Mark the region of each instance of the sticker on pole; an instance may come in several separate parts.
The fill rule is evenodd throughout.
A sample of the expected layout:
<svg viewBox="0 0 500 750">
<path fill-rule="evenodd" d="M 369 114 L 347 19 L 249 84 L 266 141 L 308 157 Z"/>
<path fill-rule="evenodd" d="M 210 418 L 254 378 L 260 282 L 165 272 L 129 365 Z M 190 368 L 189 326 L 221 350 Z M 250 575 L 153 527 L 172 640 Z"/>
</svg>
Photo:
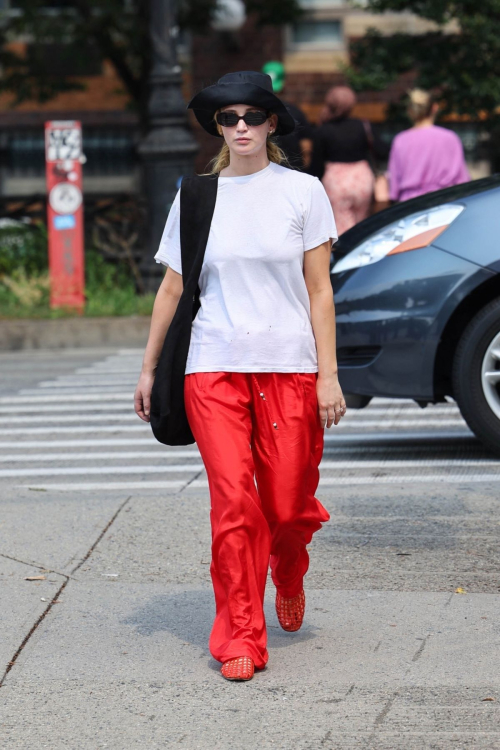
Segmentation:
<svg viewBox="0 0 500 750">
<path fill-rule="evenodd" d="M 74 214 L 70 214 L 66 215 L 55 215 L 53 218 L 53 225 L 56 230 L 63 230 L 74 229 L 76 226 L 76 219 Z"/>
<path fill-rule="evenodd" d="M 75 185 L 68 182 L 62 182 L 55 185 L 51 190 L 49 196 L 49 201 L 50 205 L 55 212 L 59 214 L 71 214 L 75 213 L 82 203 L 82 191 Z"/>
<path fill-rule="evenodd" d="M 82 147 L 81 127 L 79 123 L 54 121 L 50 125 L 46 132 L 46 162 L 52 162 L 62 160 L 77 160 L 81 157 Z"/>
</svg>

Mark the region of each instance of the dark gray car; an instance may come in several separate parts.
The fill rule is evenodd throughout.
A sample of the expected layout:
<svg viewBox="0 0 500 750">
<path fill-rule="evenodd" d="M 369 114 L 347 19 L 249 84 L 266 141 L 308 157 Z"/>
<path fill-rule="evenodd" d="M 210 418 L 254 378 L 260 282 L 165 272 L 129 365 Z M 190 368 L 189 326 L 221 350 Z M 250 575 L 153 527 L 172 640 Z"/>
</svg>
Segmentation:
<svg viewBox="0 0 500 750">
<path fill-rule="evenodd" d="M 351 406 L 365 406 L 373 396 L 412 398 L 423 406 L 445 400 L 446 395 L 454 398 L 470 428 L 493 451 L 500 453 L 500 174 L 492 177 L 432 193 L 396 205 L 367 219 L 342 235 L 334 250 L 331 277 L 336 306 L 340 382 Z"/>
</svg>

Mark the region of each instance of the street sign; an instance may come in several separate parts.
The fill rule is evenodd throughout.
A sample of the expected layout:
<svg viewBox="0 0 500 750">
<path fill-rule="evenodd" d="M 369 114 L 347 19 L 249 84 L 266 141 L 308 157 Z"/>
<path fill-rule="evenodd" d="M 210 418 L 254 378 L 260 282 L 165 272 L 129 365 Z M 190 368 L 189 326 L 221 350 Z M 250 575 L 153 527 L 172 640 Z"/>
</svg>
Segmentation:
<svg viewBox="0 0 500 750">
<path fill-rule="evenodd" d="M 68 307 L 83 311 L 85 299 L 84 294 L 84 249 L 83 226 L 82 163 L 82 142 L 81 123 L 74 121 L 50 121 L 45 126 L 46 178 L 48 197 L 48 224 L 50 291 L 50 304 L 52 308 Z"/>
</svg>

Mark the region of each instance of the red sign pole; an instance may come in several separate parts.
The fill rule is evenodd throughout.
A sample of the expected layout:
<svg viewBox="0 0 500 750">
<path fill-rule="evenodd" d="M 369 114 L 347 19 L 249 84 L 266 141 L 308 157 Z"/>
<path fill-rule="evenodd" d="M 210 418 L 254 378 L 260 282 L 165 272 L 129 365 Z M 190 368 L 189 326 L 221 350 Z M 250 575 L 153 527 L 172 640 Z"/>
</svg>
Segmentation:
<svg viewBox="0 0 500 750">
<path fill-rule="evenodd" d="M 84 291 L 84 248 L 83 225 L 82 184 L 82 145 L 81 124 L 75 121 L 52 121 L 45 124 L 46 168 L 46 178 L 48 194 L 48 228 L 49 250 L 50 298 L 50 308 L 68 307 L 83 312 L 85 300 Z"/>
</svg>

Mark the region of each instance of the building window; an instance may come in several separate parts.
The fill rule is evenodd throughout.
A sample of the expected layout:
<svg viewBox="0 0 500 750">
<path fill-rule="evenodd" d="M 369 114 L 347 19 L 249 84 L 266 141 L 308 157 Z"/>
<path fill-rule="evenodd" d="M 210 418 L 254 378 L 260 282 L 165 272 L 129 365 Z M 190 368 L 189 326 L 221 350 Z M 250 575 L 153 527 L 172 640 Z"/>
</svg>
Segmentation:
<svg viewBox="0 0 500 750">
<path fill-rule="evenodd" d="M 340 20 L 307 20 L 300 21 L 292 26 L 290 37 L 291 46 L 297 48 L 320 48 L 324 49 L 341 48 L 343 45 L 342 24 Z"/>
</svg>

